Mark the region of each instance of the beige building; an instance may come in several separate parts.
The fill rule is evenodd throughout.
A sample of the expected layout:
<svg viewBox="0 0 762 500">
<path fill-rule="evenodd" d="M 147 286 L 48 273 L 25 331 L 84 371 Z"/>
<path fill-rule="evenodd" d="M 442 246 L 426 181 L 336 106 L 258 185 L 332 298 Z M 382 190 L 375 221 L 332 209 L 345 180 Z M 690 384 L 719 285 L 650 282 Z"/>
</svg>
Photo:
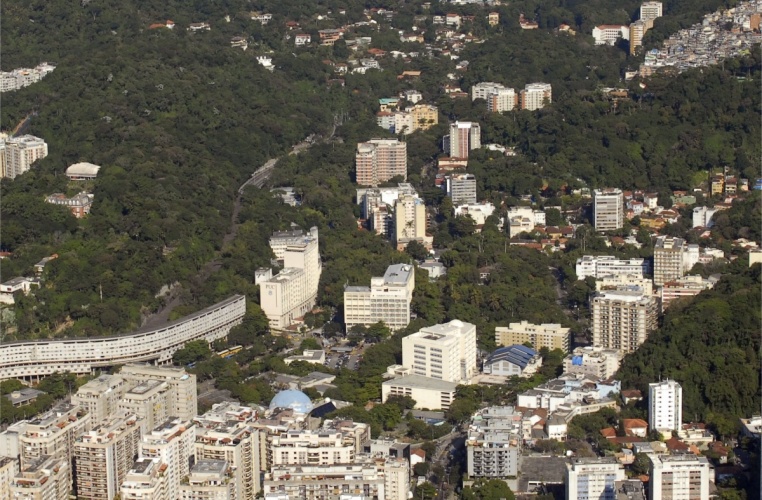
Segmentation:
<svg viewBox="0 0 762 500">
<path fill-rule="evenodd" d="M 623 227 L 624 215 L 624 200 L 622 190 L 615 188 L 608 188 L 606 189 L 596 189 L 593 193 L 593 205 L 594 219 L 593 221 L 596 231 L 613 231 Z"/>
<path fill-rule="evenodd" d="M 171 418 L 143 436 L 140 445 L 140 457 L 158 459 L 162 464 L 166 464 L 165 474 L 167 478 L 166 490 L 170 499 L 178 498 L 180 482 L 189 474 L 191 459 L 195 454 L 194 446 L 196 433 L 196 427 L 191 422 L 176 418 Z"/>
<path fill-rule="evenodd" d="M 569 355 L 564 360 L 564 373 L 595 375 L 601 379 L 605 380 L 613 376 L 618 369 L 623 356 L 622 351 L 587 346 L 589 347 L 578 347 Z"/>
<path fill-rule="evenodd" d="M 395 201 L 393 221 L 394 229 L 394 243 L 398 250 L 403 250 L 411 241 L 416 241 L 427 247 L 431 244 L 427 241 L 426 232 L 426 211 L 424 201 L 417 197 L 409 195 L 403 195 Z"/>
<path fill-rule="evenodd" d="M 536 325 L 525 321 L 518 323 L 510 323 L 508 327 L 496 327 L 495 332 L 496 344 L 500 346 L 508 346 L 516 344 L 521 344 L 530 343 L 536 351 L 545 347 L 551 350 L 558 349 L 568 352 L 570 348 L 570 329 L 557 324 L 544 324 Z"/>
<path fill-rule="evenodd" d="M 375 498 L 389 500 L 402 500 L 408 498 L 409 490 L 408 463 L 404 460 L 390 458 L 384 459 L 366 458 L 361 463 L 336 465 L 295 465 L 275 466 L 265 475 L 264 490 L 266 498 L 314 500 L 320 500 L 328 498 Z M 406 473 L 402 474 L 403 468 Z"/>
<path fill-rule="evenodd" d="M 33 163 L 39 159 L 45 158 L 48 154 L 48 146 L 43 139 L 29 135 L 9 138 L 5 139 L 2 149 L 4 161 L 3 164 L 3 176 L 11 179 L 28 171 Z"/>
<path fill-rule="evenodd" d="M 483 99 L 487 102 L 487 108 L 489 112 L 505 112 L 510 111 L 518 107 L 518 96 L 513 88 L 508 88 L 501 84 L 492 82 L 483 82 L 472 86 L 471 93 L 472 100 Z"/>
<path fill-rule="evenodd" d="M 673 300 L 694 297 L 703 291 L 713 288 L 718 280 L 717 277 L 704 278 L 699 275 L 689 275 L 665 283 L 660 291 L 661 297 L 661 307 L 663 312 Z"/>
<path fill-rule="evenodd" d="M 661 455 L 649 454 L 650 465 L 649 500 L 666 500 L 677 499 L 706 500 L 710 499 L 709 483 L 712 472 L 707 458 L 690 454 L 686 455 Z"/>
<path fill-rule="evenodd" d="M 420 130 L 426 130 L 438 124 L 438 120 L 439 114 L 438 109 L 436 106 L 425 104 L 416 104 L 415 106 L 411 107 L 406 110 L 412 115 L 413 132 Z"/>
<path fill-rule="evenodd" d="M 663 14 L 663 9 L 662 2 L 654 1 L 646 1 L 641 4 L 640 11 L 640 19 L 643 20 L 655 19 L 661 17 Z"/>
<path fill-rule="evenodd" d="M 169 481 L 168 468 L 168 464 L 162 463 L 160 459 L 154 458 L 141 457 L 134 463 L 132 468 L 128 472 L 124 482 L 121 487 L 121 492 L 122 500 L 175 500 L 179 496 L 170 494 L 168 482 Z"/>
<path fill-rule="evenodd" d="M 426 327 L 417 332 L 402 339 L 402 365 L 411 370 L 413 375 L 427 377 L 448 382 L 461 383 L 468 383 L 478 372 L 476 356 L 476 325 L 454 320 L 448 323 Z"/>
<path fill-rule="evenodd" d="M 288 245 L 284 254 L 284 268 L 275 276 L 258 283 L 260 288 L 260 304 L 269 321 L 270 327 L 274 329 L 283 329 L 295 323 L 315 306 L 319 281 L 322 270 L 322 264 L 319 253 L 318 228 L 313 226 L 310 231 L 300 242 Z"/>
<path fill-rule="evenodd" d="M 75 442 L 74 449 L 76 472 L 77 496 L 78 500 L 110 500 L 120 493 L 120 488 L 138 453 L 140 440 L 145 429 L 143 421 L 134 415 L 124 414 L 102 423 L 92 430 L 85 433 Z"/>
<path fill-rule="evenodd" d="M 642 290 L 645 295 L 653 295 L 653 283 L 651 279 L 628 274 L 607 274 L 596 279 L 596 291 L 624 289 L 632 289 L 636 287 Z"/>
<path fill-rule="evenodd" d="M 228 401 L 216 405 L 207 413 L 195 418 L 196 430 L 195 455 L 197 461 L 226 461 L 230 470 L 214 472 L 229 477 L 239 498 L 255 498 L 261 489 L 260 476 L 260 432 L 248 425 L 256 419 L 256 412 L 251 408 Z M 206 476 L 199 470 L 199 480 Z M 210 476 L 209 481 L 218 481 Z"/>
<path fill-rule="evenodd" d="M 457 121 L 450 124 L 450 134 L 444 138 L 445 152 L 449 152 L 449 156 L 453 158 L 468 158 L 470 150 L 481 148 L 481 128 L 479 123 L 473 122 L 463 122 Z"/>
<path fill-rule="evenodd" d="M 233 471 L 227 462 L 223 460 L 202 459 L 197 461 L 191 469 L 190 475 L 181 483 L 179 493 L 179 500 L 234 500 L 238 498 L 255 498 L 237 494 L 235 481 L 233 477 Z M 259 470 L 255 474 L 259 477 Z"/>
<path fill-rule="evenodd" d="M 169 388 L 167 401 L 169 414 L 184 420 L 190 420 L 197 415 L 197 396 L 196 375 L 187 372 L 183 367 L 161 366 L 134 363 L 123 366 L 121 370 L 120 375 L 131 384 L 153 379 L 162 380 L 168 384 Z"/>
<path fill-rule="evenodd" d="M 69 500 L 71 469 L 70 462 L 66 459 L 42 455 L 23 466 L 20 473 L 14 477 L 10 485 L 10 497 L 14 500 Z"/>
<path fill-rule="evenodd" d="M 307 430 L 293 430 L 269 437 L 267 445 L 267 463 L 269 467 L 306 464 L 307 465 L 323 465 L 350 464 L 354 462 L 356 450 L 352 439 L 346 439 L 342 432 L 335 430 L 320 429 L 315 431 Z"/>
<path fill-rule="evenodd" d="M 533 111 L 534 110 L 542 109 L 547 104 L 552 104 L 552 89 L 551 84 L 538 82 L 525 85 L 525 89 L 520 92 L 521 109 Z"/>
<path fill-rule="evenodd" d="M 407 144 L 394 139 L 373 139 L 367 142 L 358 144 L 356 155 L 356 181 L 358 185 L 375 187 L 380 183 L 385 182 L 396 176 L 400 176 L 405 180 L 407 173 Z"/>
<path fill-rule="evenodd" d="M 72 404 L 78 405 L 89 414 L 92 421 L 98 423 L 116 414 L 118 410 L 119 401 L 129 385 L 125 379 L 119 375 L 115 375 L 103 374 L 81 386 L 71 399 Z"/>
<path fill-rule="evenodd" d="M 654 286 L 662 286 L 667 282 L 680 278 L 698 262 L 700 253 L 698 245 L 693 244 L 689 245 L 683 239 L 664 236 L 658 236 L 654 245 Z"/>
<path fill-rule="evenodd" d="M 11 484 L 14 478 L 19 472 L 19 465 L 17 459 L 4 456 L 0 456 L 0 499 L 11 499 L 11 489 L 10 491 Z"/>
<path fill-rule="evenodd" d="M 382 382 L 382 401 L 386 402 L 391 396 L 408 396 L 417 402 L 414 408 L 424 410 L 447 410 L 455 397 L 455 390 L 459 383 L 416 375 L 408 375 Z"/>
<path fill-rule="evenodd" d="M 405 264 L 396 264 L 388 267 L 383 277 L 372 277 L 370 287 L 356 286 L 346 286 L 344 293 L 344 317 L 347 330 L 356 325 L 367 326 L 382 321 L 393 331 L 406 327 L 410 321 L 410 306 L 415 285 L 415 270 L 413 266 Z"/>
<path fill-rule="evenodd" d="M 593 345 L 607 349 L 619 350 L 625 353 L 634 352 L 657 326 L 658 308 L 658 300 L 651 296 L 646 296 L 640 291 L 605 291 L 598 292 L 591 297 L 591 308 L 593 339 Z"/>
<path fill-rule="evenodd" d="M 118 404 L 119 410 L 127 413 L 136 415 L 145 422 L 146 429 L 151 429 L 164 422 L 171 416 L 168 399 L 169 399 L 169 388 L 166 382 L 159 380 L 145 380 L 125 392 Z"/>
</svg>

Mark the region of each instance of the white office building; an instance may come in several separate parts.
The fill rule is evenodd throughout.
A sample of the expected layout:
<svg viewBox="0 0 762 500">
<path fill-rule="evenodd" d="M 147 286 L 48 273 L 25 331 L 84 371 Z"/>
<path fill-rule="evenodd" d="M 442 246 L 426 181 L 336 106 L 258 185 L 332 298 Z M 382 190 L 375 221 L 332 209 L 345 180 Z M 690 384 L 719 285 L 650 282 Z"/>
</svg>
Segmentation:
<svg viewBox="0 0 762 500">
<path fill-rule="evenodd" d="M 476 325 L 454 320 L 448 323 L 430 326 L 402 339 L 402 365 L 411 370 L 414 375 L 432 378 L 449 382 L 466 383 L 478 372 L 476 356 Z"/>
<path fill-rule="evenodd" d="M 592 33 L 596 45 L 614 45 L 618 39 L 629 40 L 630 30 L 628 25 L 600 25 L 593 28 Z"/>
<path fill-rule="evenodd" d="M 710 228 L 714 226 L 714 221 L 713 223 L 712 218 L 719 210 L 719 209 L 702 206 L 703 207 L 694 207 L 692 215 L 692 228 L 697 228 L 701 227 L 706 228 Z"/>
<path fill-rule="evenodd" d="M 663 9 L 662 2 L 652 1 L 642 2 L 640 9 L 640 15 L 639 19 L 643 20 L 655 19 L 663 16 Z"/>
<path fill-rule="evenodd" d="M 709 485 L 710 479 L 713 472 L 706 457 L 693 455 L 663 455 L 649 454 L 650 465 L 649 500 L 670 500 L 675 499 L 706 500 L 710 499 Z"/>
<path fill-rule="evenodd" d="M 649 384 L 648 415 L 650 429 L 665 433 L 681 430 L 682 426 L 682 388 L 679 383 L 673 380 L 666 380 Z"/>
<path fill-rule="evenodd" d="M 477 200 L 476 183 L 476 177 L 472 174 L 461 173 L 445 176 L 446 181 L 445 186 L 447 195 L 452 199 L 453 206 L 476 204 Z"/>
<path fill-rule="evenodd" d="M 318 231 L 317 227 L 313 227 L 300 241 L 287 246 L 284 255 L 284 267 L 277 275 L 259 283 L 260 289 L 260 304 L 269 321 L 270 327 L 274 329 L 283 329 L 295 323 L 314 307 L 317 295 L 317 291 L 322 268 L 322 264 L 319 253 Z"/>
<path fill-rule="evenodd" d="M 633 258 L 626 260 L 617 258 L 613 256 L 604 255 L 598 256 L 586 255 L 576 260 L 575 270 L 578 280 L 583 280 L 589 277 L 599 279 L 608 276 L 627 276 L 636 279 L 642 279 L 651 272 L 650 262 L 642 258 Z"/>
<path fill-rule="evenodd" d="M 344 317 L 347 330 L 356 325 L 368 326 L 382 321 L 393 331 L 406 327 L 410 321 L 410 306 L 415 285 L 415 270 L 413 266 L 406 264 L 396 264 L 388 267 L 383 277 L 372 277 L 370 287 L 358 286 L 346 286 L 344 293 Z"/>
<path fill-rule="evenodd" d="M 594 202 L 594 226 L 597 231 L 613 231 L 623 227 L 624 215 L 624 200 L 622 190 L 615 188 L 610 188 L 606 189 L 596 189 L 593 194 Z"/>
<path fill-rule="evenodd" d="M 566 466 L 566 500 L 617 500 L 615 483 L 626 478 L 624 467 L 614 457 L 604 458 L 584 458 L 572 459 Z"/>
</svg>

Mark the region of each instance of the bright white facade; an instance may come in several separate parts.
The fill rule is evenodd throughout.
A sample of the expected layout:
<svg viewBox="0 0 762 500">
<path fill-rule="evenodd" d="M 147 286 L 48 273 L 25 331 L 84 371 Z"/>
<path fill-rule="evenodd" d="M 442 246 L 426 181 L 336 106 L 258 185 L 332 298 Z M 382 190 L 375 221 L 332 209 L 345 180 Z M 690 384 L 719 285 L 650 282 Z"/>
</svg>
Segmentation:
<svg viewBox="0 0 762 500">
<path fill-rule="evenodd" d="M 648 415 L 650 429 L 663 432 L 679 431 L 682 427 L 682 388 L 679 383 L 673 380 L 666 380 L 649 384 Z"/>
<path fill-rule="evenodd" d="M 179 491 L 179 500 L 234 500 L 241 497 L 236 493 L 236 483 L 231 477 L 234 472 L 225 460 L 218 460 L 200 459 L 194 464 L 187 479 L 181 483 Z"/>
<path fill-rule="evenodd" d="M 615 188 L 610 188 L 606 189 L 597 189 L 593 191 L 594 205 L 593 211 L 594 215 L 593 225 L 597 231 L 613 231 L 622 228 L 624 219 L 624 200 L 622 190 Z"/>
<path fill-rule="evenodd" d="M 648 1 L 642 3 L 640 9 L 640 19 L 643 20 L 655 19 L 663 16 L 663 9 L 662 2 L 654 1 Z"/>
<path fill-rule="evenodd" d="M 633 258 L 626 260 L 607 255 L 599 256 L 586 255 L 576 260 L 575 270 L 578 280 L 583 280 L 589 277 L 597 279 L 607 276 L 620 276 L 625 275 L 632 278 L 638 279 L 642 279 L 648 274 L 650 274 L 650 263 L 646 260 L 642 258 Z"/>
<path fill-rule="evenodd" d="M 566 500 L 616 500 L 617 496 L 614 482 L 624 480 L 626 477 L 623 465 L 619 463 L 615 458 L 606 458 L 585 458 L 573 459 L 567 464 L 566 481 Z"/>
<path fill-rule="evenodd" d="M 468 216 L 473 219 L 478 229 L 486 223 L 486 219 L 494 213 L 496 207 L 490 202 L 485 202 L 485 203 L 466 205 L 459 205 L 454 208 L 454 216 Z"/>
<path fill-rule="evenodd" d="M 267 463 L 268 467 L 305 464 L 316 465 L 350 464 L 354 462 L 356 450 L 353 441 L 345 438 L 342 432 L 335 430 L 320 429 L 318 430 L 293 430 L 268 437 L 267 447 Z"/>
<path fill-rule="evenodd" d="M 502 479 L 519 476 L 519 456 L 521 452 L 522 434 L 522 414 L 511 407 L 490 407 L 482 410 L 473 416 L 470 423 L 466 442 L 467 460 L 467 471 L 469 478 Z"/>
<path fill-rule="evenodd" d="M 619 368 L 623 355 L 620 351 L 616 350 L 605 349 L 598 347 L 578 347 L 569 355 L 564 360 L 564 373 L 576 373 L 594 375 L 603 379 L 607 379 L 613 376 Z"/>
<path fill-rule="evenodd" d="M 0 142 L 0 150 L 2 150 L 2 160 L 0 163 L 0 173 L 4 177 L 11 178 L 11 179 L 28 171 L 33 163 L 38 160 L 44 158 L 48 155 L 48 146 L 43 139 L 30 135 L 22 135 L 24 136 L 13 137 L 5 139 L 4 142 Z"/>
<path fill-rule="evenodd" d="M 175 500 L 177 496 L 172 496 L 168 489 L 168 484 L 169 476 L 167 472 L 169 466 L 158 458 L 138 458 L 128 473 L 124 482 L 121 488 L 121 495 L 123 500 Z"/>
<path fill-rule="evenodd" d="M 54 70 L 56 66 L 50 65 L 46 61 L 33 68 L 20 68 L 7 72 L 0 72 L 0 93 L 12 91 L 28 86 L 39 81 Z"/>
<path fill-rule="evenodd" d="M 596 45 L 614 45 L 618 39 L 629 40 L 629 26 L 625 25 L 600 25 L 593 28 L 592 33 Z"/>
<path fill-rule="evenodd" d="M 411 369 L 414 375 L 432 378 L 449 382 L 466 383 L 478 372 L 476 356 L 476 325 L 454 320 L 448 323 L 430 326 L 402 339 L 402 366 Z"/>
<path fill-rule="evenodd" d="M 704 227 L 705 228 L 710 228 L 714 226 L 714 221 L 713 223 L 712 218 L 719 210 L 715 208 L 711 208 L 703 206 L 701 207 L 694 207 L 692 215 L 692 228 Z"/>
<path fill-rule="evenodd" d="M 318 284 L 322 270 L 322 264 L 319 253 L 318 228 L 314 227 L 300 241 L 287 246 L 284 253 L 284 267 L 277 275 L 259 283 L 260 291 L 260 304 L 269 321 L 270 327 L 276 329 L 283 329 L 293 324 L 313 308 L 317 297 Z"/>
<path fill-rule="evenodd" d="M 472 100 L 483 99 L 487 102 L 487 108 L 489 112 L 503 112 L 510 111 L 516 108 L 518 104 L 518 96 L 516 92 L 513 88 L 508 88 L 501 84 L 492 82 L 483 82 L 472 86 L 471 93 Z"/>
<path fill-rule="evenodd" d="M 135 362 L 149 362 L 166 363 L 171 361 L 173 353 L 190 341 L 201 339 L 211 342 L 226 337 L 232 327 L 240 324 L 246 311 L 245 296 L 238 295 L 166 325 L 121 336 L 81 338 L 62 340 L 28 341 L 0 344 L 0 380 L 11 378 L 38 378 L 58 372 L 68 371 L 77 374 L 90 374 L 95 368 Z"/>
<path fill-rule="evenodd" d="M 143 436 L 140 445 L 140 458 L 154 458 L 167 465 L 165 473 L 167 478 L 166 485 L 169 498 L 177 498 L 179 494 L 179 487 L 182 480 L 189 475 L 191 458 L 195 454 L 194 447 L 196 429 L 192 422 L 182 420 L 178 418 L 168 420 Z"/>
<path fill-rule="evenodd" d="M 415 409 L 440 410 L 447 410 L 455 397 L 455 391 L 458 383 L 444 381 L 439 379 L 426 377 L 417 375 L 410 375 L 386 381 L 382 383 L 382 401 L 386 402 L 390 396 L 408 396 L 416 401 Z"/>
<path fill-rule="evenodd" d="M 706 457 L 691 455 L 674 455 L 670 456 L 649 454 L 650 465 L 649 500 L 687 499 L 694 500 L 706 500 L 710 499 L 709 487 L 710 477 L 713 472 Z"/>
<path fill-rule="evenodd" d="M 393 331 L 406 327 L 410 321 L 410 306 L 415 285 L 415 270 L 412 265 L 402 264 L 397 264 L 388 267 L 383 277 L 377 277 L 371 278 L 371 287 L 355 286 L 346 286 L 344 293 L 344 318 L 347 330 L 356 325 L 368 326 L 382 321 Z"/>
<path fill-rule="evenodd" d="M 516 344 L 521 345 L 527 343 L 531 343 L 534 349 L 538 351 L 544 347 L 551 350 L 558 349 L 568 352 L 570 345 L 570 328 L 563 327 L 559 324 L 533 324 L 526 321 L 522 321 L 518 323 L 510 323 L 508 327 L 496 327 L 495 332 L 495 339 L 497 345 L 507 346 Z"/>
</svg>

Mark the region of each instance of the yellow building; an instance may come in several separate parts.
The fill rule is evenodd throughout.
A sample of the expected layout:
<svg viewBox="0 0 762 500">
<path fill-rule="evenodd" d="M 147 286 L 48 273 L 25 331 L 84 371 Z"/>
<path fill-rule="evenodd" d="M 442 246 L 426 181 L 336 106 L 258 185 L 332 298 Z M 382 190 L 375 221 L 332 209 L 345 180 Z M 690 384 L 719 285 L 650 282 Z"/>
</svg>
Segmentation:
<svg viewBox="0 0 762 500">
<path fill-rule="evenodd" d="M 426 130 L 438 124 L 438 108 L 435 106 L 424 104 L 418 104 L 409 109 L 412 116 L 414 130 Z"/>
<path fill-rule="evenodd" d="M 488 15 L 488 22 L 490 26 L 495 26 L 499 24 L 499 13 L 495 12 L 490 12 Z"/>
</svg>

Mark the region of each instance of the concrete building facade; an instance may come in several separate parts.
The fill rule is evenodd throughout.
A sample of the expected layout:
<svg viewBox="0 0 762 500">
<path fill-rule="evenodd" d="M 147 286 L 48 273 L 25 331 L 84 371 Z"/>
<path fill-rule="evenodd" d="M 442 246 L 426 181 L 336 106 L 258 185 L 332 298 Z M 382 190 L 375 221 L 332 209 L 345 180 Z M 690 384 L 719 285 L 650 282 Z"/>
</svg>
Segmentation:
<svg viewBox="0 0 762 500">
<path fill-rule="evenodd" d="M 21 472 L 15 476 L 10 484 L 10 498 L 17 500 L 68 500 L 71 486 L 69 480 L 71 476 L 71 465 L 67 460 L 46 455 L 42 455 L 21 468 Z"/>
<path fill-rule="evenodd" d="M 532 324 L 526 321 L 522 321 L 519 323 L 510 323 L 508 327 L 496 327 L 495 332 L 496 344 L 500 346 L 510 346 L 508 345 L 531 343 L 535 350 L 539 350 L 546 346 L 549 350 L 558 349 L 568 352 L 570 347 L 570 329 L 557 324 Z"/>
<path fill-rule="evenodd" d="M 615 188 L 609 188 L 607 189 L 598 189 L 594 190 L 593 197 L 594 226 L 597 231 L 613 231 L 619 229 L 623 226 L 624 216 L 624 200 L 622 190 Z"/>
<path fill-rule="evenodd" d="M 432 378 L 449 382 L 466 383 L 478 373 L 476 357 L 476 325 L 455 320 L 448 323 L 426 327 L 417 332 L 402 339 L 402 365 L 411 370 L 414 375 Z"/>
<path fill-rule="evenodd" d="M 481 131 L 480 124 L 475 122 L 461 122 L 457 121 L 450 124 L 450 131 L 446 144 L 445 152 L 449 150 L 449 156 L 455 158 L 468 158 L 470 150 L 481 148 Z"/>
<path fill-rule="evenodd" d="M 520 93 L 520 97 L 521 109 L 532 111 L 541 109 L 547 104 L 552 104 L 552 89 L 551 84 L 538 82 L 525 85 L 525 87 Z"/>
<path fill-rule="evenodd" d="M 617 500 L 615 483 L 626 479 L 624 468 L 614 457 L 606 458 L 585 458 L 573 459 L 567 464 L 566 479 L 566 500 Z"/>
<path fill-rule="evenodd" d="M 649 500 L 666 500 L 675 499 L 708 500 L 710 496 L 709 488 L 710 476 L 712 472 L 707 458 L 693 455 L 675 455 L 669 456 L 649 454 L 650 465 Z"/>
<path fill-rule="evenodd" d="M 461 173 L 446 176 L 445 186 L 447 195 L 452 199 L 453 206 L 466 205 L 471 205 L 476 204 L 477 200 L 476 178 L 473 174 Z"/>
<path fill-rule="evenodd" d="M 645 296 L 641 291 L 604 291 L 596 293 L 590 298 L 592 322 L 593 346 L 602 348 L 618 350 L 627 353 L 635 351 L 646 339 L 651 332 L 656 329 L 658 316 L 658 300 L 651 296 Z"/>
<path fill-rule="evenodd" d="M 407 144 L 394 139 L 373 139 L 367 142 L 358 144 L 356 155 L 356 181 L 358 185 L 375 187 L 380 183 L 385 182 L 396 176 L 400 176 L 405 180 L 407 173 Z"/>
<path fill-rule="evenodd" d="M 406 327 L 410 321 L 410 306 L 415 285 L 415 270 L 412 265 L 402 264 L 397 264 L 388 267 L 383 277 L 372 277 L 370 287 L 356 286 L 345 287 L 344 294 L 344 318 L 347 330 L 356 325 L 367 326 L 382 321 L 393 331 Z"/>
<path fill-rule="evenodd" d="M 8 138 L 4 140 L 4 144 L 0 144 L 0 149 L 2 149 L 3 163 L 3 176 L 11 179 L 28 171 L 33 163 L 38 160 L 44 158 L 48 155 L 48 146 L 43 139 L 29 135 L 23 135 L 21 136 Z"/>
<path fill-rule="evenodd" d="M 429 248 L 431 244 L 427 241 L 426 232 L 426 210 L 424 201 L 419 198 L 408 195 L 404 195 L 397 199 L 394 204 L 393 226 L 394 228 L 394 243 L 398 250 L 403 250 L 411 241 L 416 241 Z"/>
<path fill-rule="evenodd" d="M 669 433 L 672 431 L 678 431 L 682 429 L 682 388 L 680 384 L 673 380 L 665 380 L 658 382 L 649 384 L 648 414 L 649 424 L 649 428 L 656 431 Z"/>
</svg>

